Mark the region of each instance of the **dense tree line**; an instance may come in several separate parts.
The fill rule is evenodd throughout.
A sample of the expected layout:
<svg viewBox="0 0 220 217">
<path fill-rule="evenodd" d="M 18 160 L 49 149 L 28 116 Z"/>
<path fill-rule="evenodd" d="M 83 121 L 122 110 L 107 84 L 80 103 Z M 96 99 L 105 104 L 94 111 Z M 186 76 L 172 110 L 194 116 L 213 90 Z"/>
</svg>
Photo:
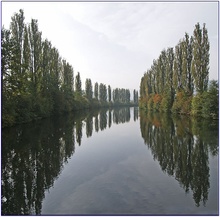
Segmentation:
<svg viewBox="0 0 220 217">
<path fill-rule="evenodd" d="M 184 38 L 180 40 L 178 44 L 173 48 L 164 49 L 157 60 L 154 60 L 152 66 L 147 71 L 141 79 L 140 88 L 140 106 L 149 111 L 171 111 L 175 113 L 180 113 L 196 115 L 200 115 L 204 117 L 210 117 L 218 118 L 218 82 L 213 80 L 209 82 L 208 78 L 209 74 L 209 47 L 208 32 L 205 25 L 201 28 L 198 22 L 191 37 L 186 32 Z"/>
<path fill-rule="evenodd" d="M 74 78 L 74 68 L 64 59 L 60 55 L 58 50 L 53 46 L 49 40 L 42 38 L 42 33 L 38 28 L 38 20 L 32 19 L 30 23 L 24 23 L 25 18 L 23 10 L 19 10 L 19 12 L 14 14 L 11 19 L 9 30 L 3 27 L 1 33 L 1 47 L 2 59 L 1 63 L 2 97 L 2 127 L 10 126 L 16 123 L 20 123 L 53 115 L 84 108 L 114 105 L 123 104 L 132 104 L 128 95 L 130 96 L 130 90 L 125 90 L 128 92 L 126 96 L 119 96 L 122 98 L 112 101 L 112 91 L 111 86 L 96 82 L 94 86 L 94 94 L 91 79 L 86 79 L 85 86 L 85 92 L 82 88 L 82 83 L 79 71 Z"/>
</svg>

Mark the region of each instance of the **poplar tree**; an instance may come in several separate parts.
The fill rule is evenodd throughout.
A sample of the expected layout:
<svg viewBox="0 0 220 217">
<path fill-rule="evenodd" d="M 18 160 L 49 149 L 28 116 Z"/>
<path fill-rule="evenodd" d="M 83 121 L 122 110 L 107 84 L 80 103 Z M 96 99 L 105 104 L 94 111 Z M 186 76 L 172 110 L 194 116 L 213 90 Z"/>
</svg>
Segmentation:
<svg viewBox="0 0 220 217">
<path fill-rule="evenodd" d="M 24 19 L 25 19 L 23 10 L 19 9 L 19 13 L 15 13 L 13 17 L 12 15 L 10 26 L 11 38 L 13 45 L 12 54 L 11 52 L 12 57 L 11 68 L 11 78 L 13 91 L 16 95 L 20 95 L 21 94 L 24 81 L 22 72 L 23 72 L 22 68 L 23 56 L 23 52 L 24 32 L 24 28 L 25 24 L 24 23 Z"/>
<path fill-rule="evenodd" d="M 24 91 L 29 92 L 28 87 L 30 90 L 30 84 L 28 82 L 30 81 L 28 81 L 30 77 L 30 70 L 31 70 L 30 66 L 31 60 L 30 45 L 29 41 L 28 28 L 26 24 L 24 30 L 24 35 L 23 52 L 22 69 L 22 74 L 25 81 L 23 88 Z"/>
<path fill-rule="evenodd" d="M 98 100 L 99 92 L 99 86 L 97 82 L 96 81 L 94 88 L 94 95 L 96 100 Z"/>
<path fill-rule="evenodd" d="M 108 87 L 108 101 L 111 102 L 111 88 L 109 84 Z"/>
<path fill-rule="evenodd" d="M 182 88 L 182 81 L 183 83 L 182 74 L 182 41 L 181 41 L 175 46 L 175 50 L 174 67 L 174 86 L 177 91 L 179 89 Z"/>
<path fill-rule="evenodd" d="M 50 43 L 47 39 L 42 42 L 42 78 L 42 94 L 45 95 L 47 93 L 50 82 L 50 66 L 51 62 L 50 53 L 52 47 L 51 42 Z"/>
<path fill-rule="evenodd" d="M 133 95 L 134 104 L 138 104 L 138 90 L 137 92 L 134 88 Z"/>
<path fill-rule="evenodd" d="M 166 60 L 165 75 L 165 92 L 169 92 L 168 93 L 171 97 L 172 98 L 174 97 L 174 93 L 173 78 L 173 71 L 174 55 L 173 48 L 168 48 L 166 52 L 166 56 L 167 56 Z"/>
<path fill-rule="evenodd" d="M 75 79 L 75 92 L 79 95 L 81 96 L 82 94 L 81 80 L 80 73 L 78 72 Z"/>
<path fill-rule="evenodd" d="M 9 30 L 7 30 L 3 27 L 1 31 L 1 78 L 1 82 L 2 104 L 2 126 L 10 126 L 14 124 L 15 120 L 14 118 L 15 114 L 15 103 L 13 95 L 13 91 L 12 78 L 11 66 L 12 56 L 13 43 L 11 38 L 11 34 Z"/>
<path fill-rule="evenodd" d="M 113 90 L 113 100 L 115 104 L 119 103 L 119 89 L 117 88 Z"/>
<path fill-rule="evenodd" d="M 66 92 L 71 93 L 73 93 L 73 82 L 74 84 L 73 70 L 72 66 L 65 60 L 63 60 L 63 78 L 64 76 L 63 84 Z M 57 80 L 57 79 L 58 78 L 54 79 Z"/>
<path fill-rule="evenodd" d="M 7 30 L 3 27 L 1 31 L 1 74 L 2 84 L 1 89 L 2 87 L 2 92 L 9 92 L 12 88 L 11 86 L 10 88 L 11 82 L 10 83 L 11 74 L 11 69 L 12 53 L 13 45 L 11 37 L 10 30 Z"/>
<path fill-rule="evenodd" d="M 195 88 L 198 93 L 202 93 L 207 90 L 208 86 L 209 66 L 209 46 L 208 33 L 204 23 L 203 25 L 203 29 L 200 28 L 200 24 L 198 23 L 197 23 L 194 30 L 193 35 L 193 47 L 192 45 L 193 50 L 192 69 L 192 75 L 194 79 Z"/>
<path fill-rule="evenodd" d="M 101 83 L 100 82 L 99 89 L 99 98 L 101 102 L 107 102 L 107 89 L 105 84 Z"/>
<path fill-rule="evenodd" d="M 125 101 L 126 103 L 130 103 L 130 91 L 131 90 L 127 89 L 125 91 Z"/>
<path fill-rule="evenodd" d="M 145 85 L 144 81 L 145 81 L 146 74 L 143 74 L 145 75 L 141 78 L 140 87 L 140 97 L 143 98 L 144 98 L 146 94 L 145 93 Z"/>
<path fill-rule="evenodd" d="M 33 95 L 36 97 L 38 93 L 40 88 L 41 79 L 42 75 L 41 77 L 42 70 L 41 72 L 42 60 L 42 41 L 41 37 L 42 33 L 38 31 L 38 21 L 34 19 L 32 19 L 28 29 L 29 31 L 30 49 L 30 54 L 31 67 L 30 65 L 31 73 L 31 79 L 33 90 Z"/>
<path fill-rule="evenodd" d="M 52 84 L 54 87 L 55 91 L 58 91 L 60 86 L 61 81 L 60 80 L 62 68 L 62 62 L 58 49 L 57 49 L 54 47 L 53 46 L 51 50 L 50 48 L 50 57 L 51 61 L 50 72 L 52 79 Z M 70 92 L 73 93 L 74 87 L 74 73 L 73 68 L 67 61 L 67 72 L 64 72 L 63 78 L 64 85 L 67 85 Z"/>
<path fill-rule="evenodd" d="M 158 87 L 159 85 L 158 92 L 159 93 L 163 93 L 165 85 L 165 77 L 166 61 L 166 52 L 167 51 L 163 50 L 160 55 L 158 61 L 158 70 L 157 74 L 159 79 L 158 82 Z"/>
<path fill-rule="evenodd" d="M 41 82 L 41 100 L 45 102 L 44 105 L 45 110 L 49 111 L 48 112 L 52 110 L 53 105 L 52 92 L 52 87 L 50 77 L 50 71 L 51 59 L 50 57 L 51 43 L 47 40 L 43 41 L 42 42 L 42 67 L 41 65 L 42 72 L 41 77 L 42 75 Z M 30 68 L 29 77 L 32 78 L 31 67 L 31 59 L 30 61 Z M 31 84 L 32 86 L 32 81 Z"/>
<path fill-rule="evenodd" d="M 93 93 L 92 88 L 92 84 L 91 79 L 87 79 L 86 78 L 85 87 L 86 96 L 88 100 L 92 100 Z"/>
<path fill-rule="evenodd" d="M 191 46 L 192 40 L 192 36 L 190 40 L 188 33 L 185 33 L 185 37 L 182 43 L 182 81 L 185 92 L 186 91 L 191 94 L 193 93 L 193 81 L 191 71 L 192 53 L 192 44 Z"/>
</svg>

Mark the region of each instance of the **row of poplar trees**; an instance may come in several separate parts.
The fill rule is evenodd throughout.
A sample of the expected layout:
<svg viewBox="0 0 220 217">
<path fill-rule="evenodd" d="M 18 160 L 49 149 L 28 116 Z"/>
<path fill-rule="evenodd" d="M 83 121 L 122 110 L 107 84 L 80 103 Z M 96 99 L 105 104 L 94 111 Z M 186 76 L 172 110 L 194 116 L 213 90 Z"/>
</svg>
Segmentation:
<svg viewBox="0 0 220 217">
<path fill-rule="evenodd" d="M 184 38 L 180 40 L 178 44 L 173 48 L 163 49 L 158 59 L 153 61 L 151 68 L 147 71 L 141 79 L 140 88 L 140 102 L 139 100 L 140 107 L 144 108 L 149 111 L 171 111 L 175 113 L 189 114 L 197 116 L 210 117 L 218 118 L 218 82 L 214 80 L 209 81 L 209 52 L 210 46 L 208 38 L 208 32 L 204 23 L 202 28 L 198 22 L 194 27 L 193 36 L 190 37 L 186 32 Z"/>
<path fill-rule="evenodd" d="M 57 49 L 53 46 L 49 40 L 42 38 L 42 33 L 39 31 L 37 19 L 32 19 L 31 22 L 26 24 L 23 10 L 20 10 L 12 16 L 9 29 L 2 28 L 1 35 L 1 50 L 2 58 L 1 62 L 2 96 L 2 127 L 14 125 L 16 123 L 26 122 L 31 120 L 71 111 L 73 110 L 91 107 L 115 105 L 116 104 L 130 104 L 130 90 L 118 89 L 111 91 L 111 88 L 108 84 L 108 92 L 105 84 L 99 84 L 96 82 L 93 90 L 91 79 L 86 79 L 85 90 L 82 90 L 82 84 L 79 71 L 74 79 L 74 71 L 72 66 L 64 59 L 60 55 Z M 134 89 L 134 94 L 138 93 Z M 136 98 L 136 104 L 139 102 Z"/>
</svg>

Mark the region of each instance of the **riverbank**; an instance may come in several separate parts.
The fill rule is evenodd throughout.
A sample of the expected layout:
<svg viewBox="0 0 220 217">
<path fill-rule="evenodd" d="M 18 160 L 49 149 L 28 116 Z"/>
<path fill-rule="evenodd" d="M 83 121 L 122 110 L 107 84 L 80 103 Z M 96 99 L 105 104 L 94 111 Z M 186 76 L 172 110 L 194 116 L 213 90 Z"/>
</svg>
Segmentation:
<svg viewBox="0 0 220 217">
<path fill-rule="evenodd" d="M 51 117 L 60 116 L 73 112 L 77 112 L 79 111 L 97 109 L 108 108 L 127 107 L 131 107 L 138 106 L 138 104 L 132 102 L 128 103 L 124 103 L 104 102 L 100 102 L 94 99 L 93 101 L 89 101 L 86 99 L 78 101 L 77 101 L 73 104 L 73 108 L 69 110 L 65 110 L 57 112 L 52 113 L 47 115 L 43 115 L 31 114 L 31 112 L 25 116 L 27 118 L 21 119 L 17 118 L 13 118 L 14 121 L 8 121 L 3 118 L 2 121 L 1 128 L 6 128 L 21 124 L 25 124 L 28 123 L 33 122 Z"/>
</svg>

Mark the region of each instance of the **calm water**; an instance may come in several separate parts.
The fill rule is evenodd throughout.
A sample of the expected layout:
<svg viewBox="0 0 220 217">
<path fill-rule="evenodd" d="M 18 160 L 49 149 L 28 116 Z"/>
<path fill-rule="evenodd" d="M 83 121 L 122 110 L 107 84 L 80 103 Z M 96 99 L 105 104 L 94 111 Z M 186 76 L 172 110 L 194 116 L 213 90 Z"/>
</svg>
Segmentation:
<svg viewBox="0 0 220 217">
<path fill-rule="evenodd" d="M 189 119 L 185 117 L 172 117 L 156 114 L 146 114 L 139 112 L 137 108 L 121 108 L 113 110 L 100 110 L 77 113 L 62 117 L 44 120 L 7 129 L 2 130 L 2 214 L 40 214 L 44 215 L 69 214 L 84 214 L 88 215 L 109 214 L 159 215 L 180 214 L 213 214 L 217 215 L 219 211 L 218 170 L 218 121 L 209 121 Z"/>
</svg>

